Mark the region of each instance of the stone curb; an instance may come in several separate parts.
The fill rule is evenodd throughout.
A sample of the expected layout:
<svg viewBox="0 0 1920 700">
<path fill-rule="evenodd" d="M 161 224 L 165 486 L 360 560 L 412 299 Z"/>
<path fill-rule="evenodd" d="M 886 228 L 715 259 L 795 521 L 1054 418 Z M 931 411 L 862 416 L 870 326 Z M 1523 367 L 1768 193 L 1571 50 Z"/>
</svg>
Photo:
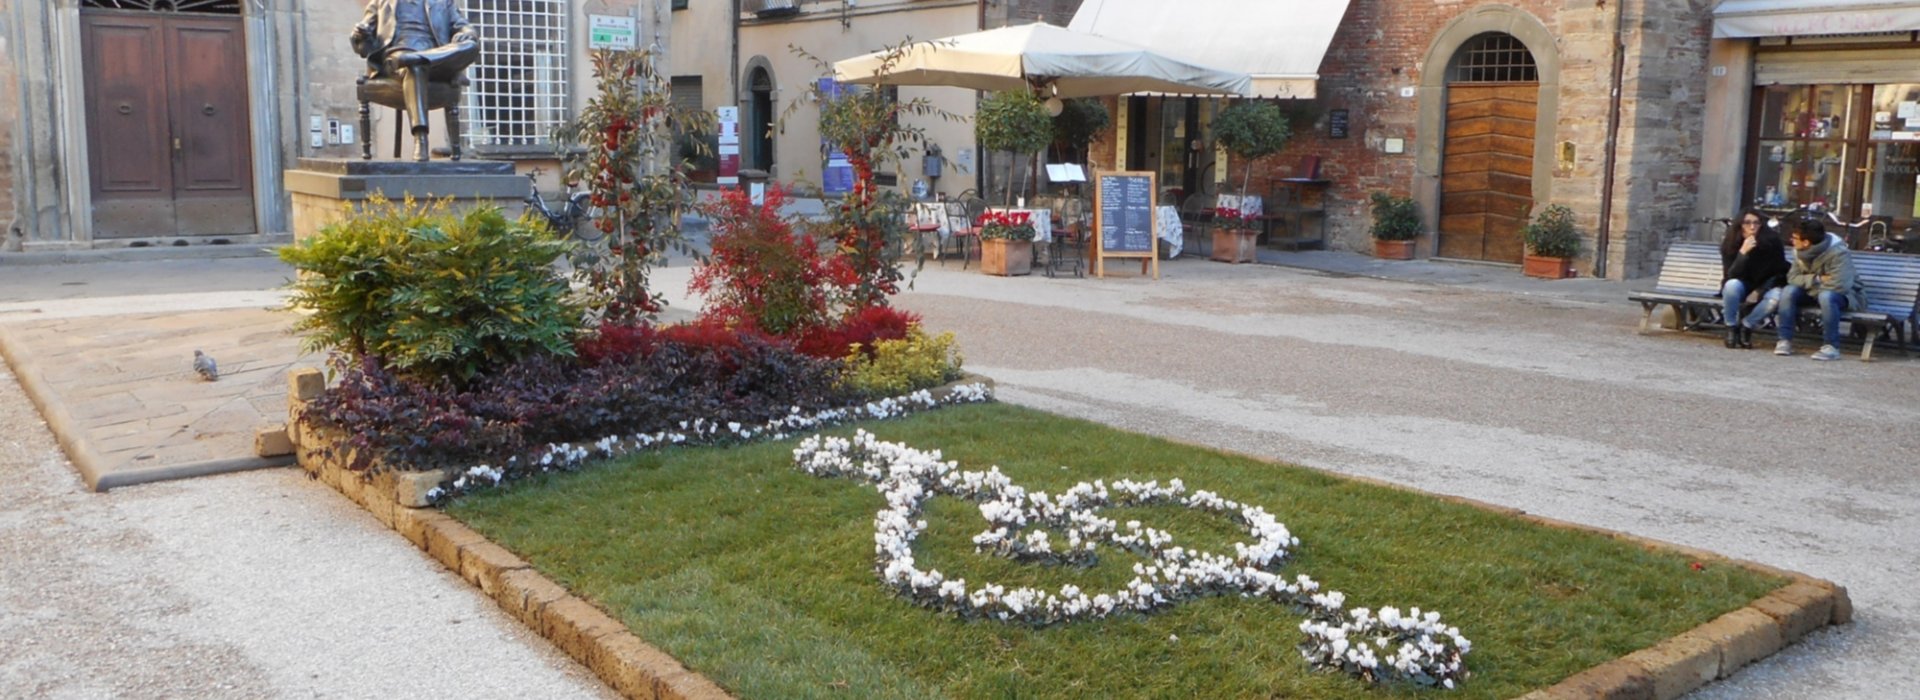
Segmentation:
<svg viewBox="0 0 1920 700">
<path fill-rule="evenodd" d="M 258 469 L 290 466 L 296 462 L 291 456 L 266 458 L 246 457 L 157 466 L 139 469 L 114 469 L 93 447 L 82 424 L 75 420 L 57 393 L 44 378 L 37 359 L 21 344 L 0 327 L 0 357 L 4 357 L 15 376 L 89 489 L 97 493 L 131 485 Z"/>
<path fill-rule="evenodd" d="M 1751 561 L 1728 558 L 1708 551 L 1621 532 L 1531 514 L 1518 509 L 1453 495 L 1436 494 L 1386 480 L 1301 466 L 1340 479 L 1416 494 L 1511 517 L 1546 527 L 1597 534 L 1635 544 L 1649 550 L 1676 553 L 1701 562 L 1719 562 L 1790 580 L 1788 584 L 1734 611 L 1651 646 L 1575 674 L 1557 684 L 1524 695 L 1518 700 L 1673 700 L 1716 680 L 1729 678 L 1743 666 L 1773 654 L 1826 626 L 1848 624 L 1852 618 L 1852 604 L 1843 585 Z M 1264 457 L 1168 438 L 1189 446 L 1268 462 Z"/>
</svg>

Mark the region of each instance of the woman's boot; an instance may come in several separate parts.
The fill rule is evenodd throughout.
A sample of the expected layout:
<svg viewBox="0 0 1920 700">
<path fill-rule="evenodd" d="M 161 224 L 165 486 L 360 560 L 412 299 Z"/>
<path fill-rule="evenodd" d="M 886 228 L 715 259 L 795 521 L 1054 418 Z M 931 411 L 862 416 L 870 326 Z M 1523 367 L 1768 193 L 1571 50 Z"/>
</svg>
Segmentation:
<svg viewBox="0 0 1920 700">
<path fill-rule="evenodd" d="M 1726 332 L 1726 337 L 1724 341 L 1724 346 L 1729 349 L 1734 349 L 1740 347 L 1741 340 L 1740 327 L 1737 325 L 1728 325 Z"/>
</svg>

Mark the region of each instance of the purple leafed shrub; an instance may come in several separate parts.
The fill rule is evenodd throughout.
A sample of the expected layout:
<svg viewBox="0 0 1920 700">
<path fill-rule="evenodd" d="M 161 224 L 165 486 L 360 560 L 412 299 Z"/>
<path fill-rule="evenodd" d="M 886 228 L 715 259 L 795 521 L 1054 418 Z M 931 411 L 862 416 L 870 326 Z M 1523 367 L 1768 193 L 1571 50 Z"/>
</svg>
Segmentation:
<svg viewBox="0 0 1920 700">
<path fill-rule="evenodd" d="M 418 470 L 503 462 L 551 444 L 670 430 L 696 418 L 755 424 L 788 415 L 796 406 L 805 413 L 848 404 L 855 398 L 835 385 L 840 373 L 839 361 L 811 357 L 756 335 L 743 335 L 738 344 L 708 345 L 660 342 L 628 360 L 583 366 L 568 358 L 532 357 L 461 387 L 400 377 L 384 370 L 376 357 L 357 362 L 336 358 L 339 383 L 310 405 L 302 419 L 315 427 L 337 430 L 354 456 L 350 469 L 366 470 L 378 463 L 385 469 Z"/>
</svg>

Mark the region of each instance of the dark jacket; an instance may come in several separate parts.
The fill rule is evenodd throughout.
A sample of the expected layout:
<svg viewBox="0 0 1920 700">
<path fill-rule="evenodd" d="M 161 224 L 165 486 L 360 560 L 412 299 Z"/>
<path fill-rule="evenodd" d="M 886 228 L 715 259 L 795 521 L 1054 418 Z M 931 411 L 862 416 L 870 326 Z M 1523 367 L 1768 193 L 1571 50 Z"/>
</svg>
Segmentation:
<svg viewBox="0 0 1920 700">
<path fill-rule="evenodd" d="M 1745 237 L 1738 231 L 1733 231 L 1721 242 L 1720 251 L 1723 262 L 1723 281 L 1730 279 L 1740 279 L 1749 291 L 1761 292 L 1785 284 L 1785 277 L 1789 269 L 1786 249 L 1778 236 L 1762 236 L 1754 249 L 1745 255 L 1739 253 Z"/>
<path fill-rule="evenodd" d="M 367 5 L 363 19 L 357 27 L 367 27 L 367 32 L 356 31 L 350 36 L 353 49 L 359 56 L 376 60 L 392 45 L 397 27 L 394 10 L 394 0 L 373 0 Z M 468 22 L 461 9 L 459 0 L 425 0 L 432 37 L 437 46 L 463 41 L 478 41 L 478 33 Z"/>
</svg>

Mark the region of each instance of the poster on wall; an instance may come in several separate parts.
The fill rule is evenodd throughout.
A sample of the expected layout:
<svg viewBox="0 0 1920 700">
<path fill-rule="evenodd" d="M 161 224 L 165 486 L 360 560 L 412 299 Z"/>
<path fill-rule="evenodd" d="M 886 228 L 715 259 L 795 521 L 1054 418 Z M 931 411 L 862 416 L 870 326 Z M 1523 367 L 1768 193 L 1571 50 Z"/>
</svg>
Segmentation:
<svg viewBox="0 0 1920 700">
<path fill-rule="evenodd" d="M 825 155 L 822 168 L 822 190 L 829 195 L 852 193 L 854 176 L 851 164 L 839 146 L 822 137 L 822 150 Z M 841 98 L 843 87 L 832 78 L 820 78 L 818 83 L 824 102 L 834 102 Z"/>
<path fill-rule="evenodd" d="M 739 108 L 731 106 L 724 106 L 716 108 L 716 158 L 718 165 L 717 184 L 724 186 L 737 185 L 739 181 L 740 157 L 740 147 Z"/>
</svg>

